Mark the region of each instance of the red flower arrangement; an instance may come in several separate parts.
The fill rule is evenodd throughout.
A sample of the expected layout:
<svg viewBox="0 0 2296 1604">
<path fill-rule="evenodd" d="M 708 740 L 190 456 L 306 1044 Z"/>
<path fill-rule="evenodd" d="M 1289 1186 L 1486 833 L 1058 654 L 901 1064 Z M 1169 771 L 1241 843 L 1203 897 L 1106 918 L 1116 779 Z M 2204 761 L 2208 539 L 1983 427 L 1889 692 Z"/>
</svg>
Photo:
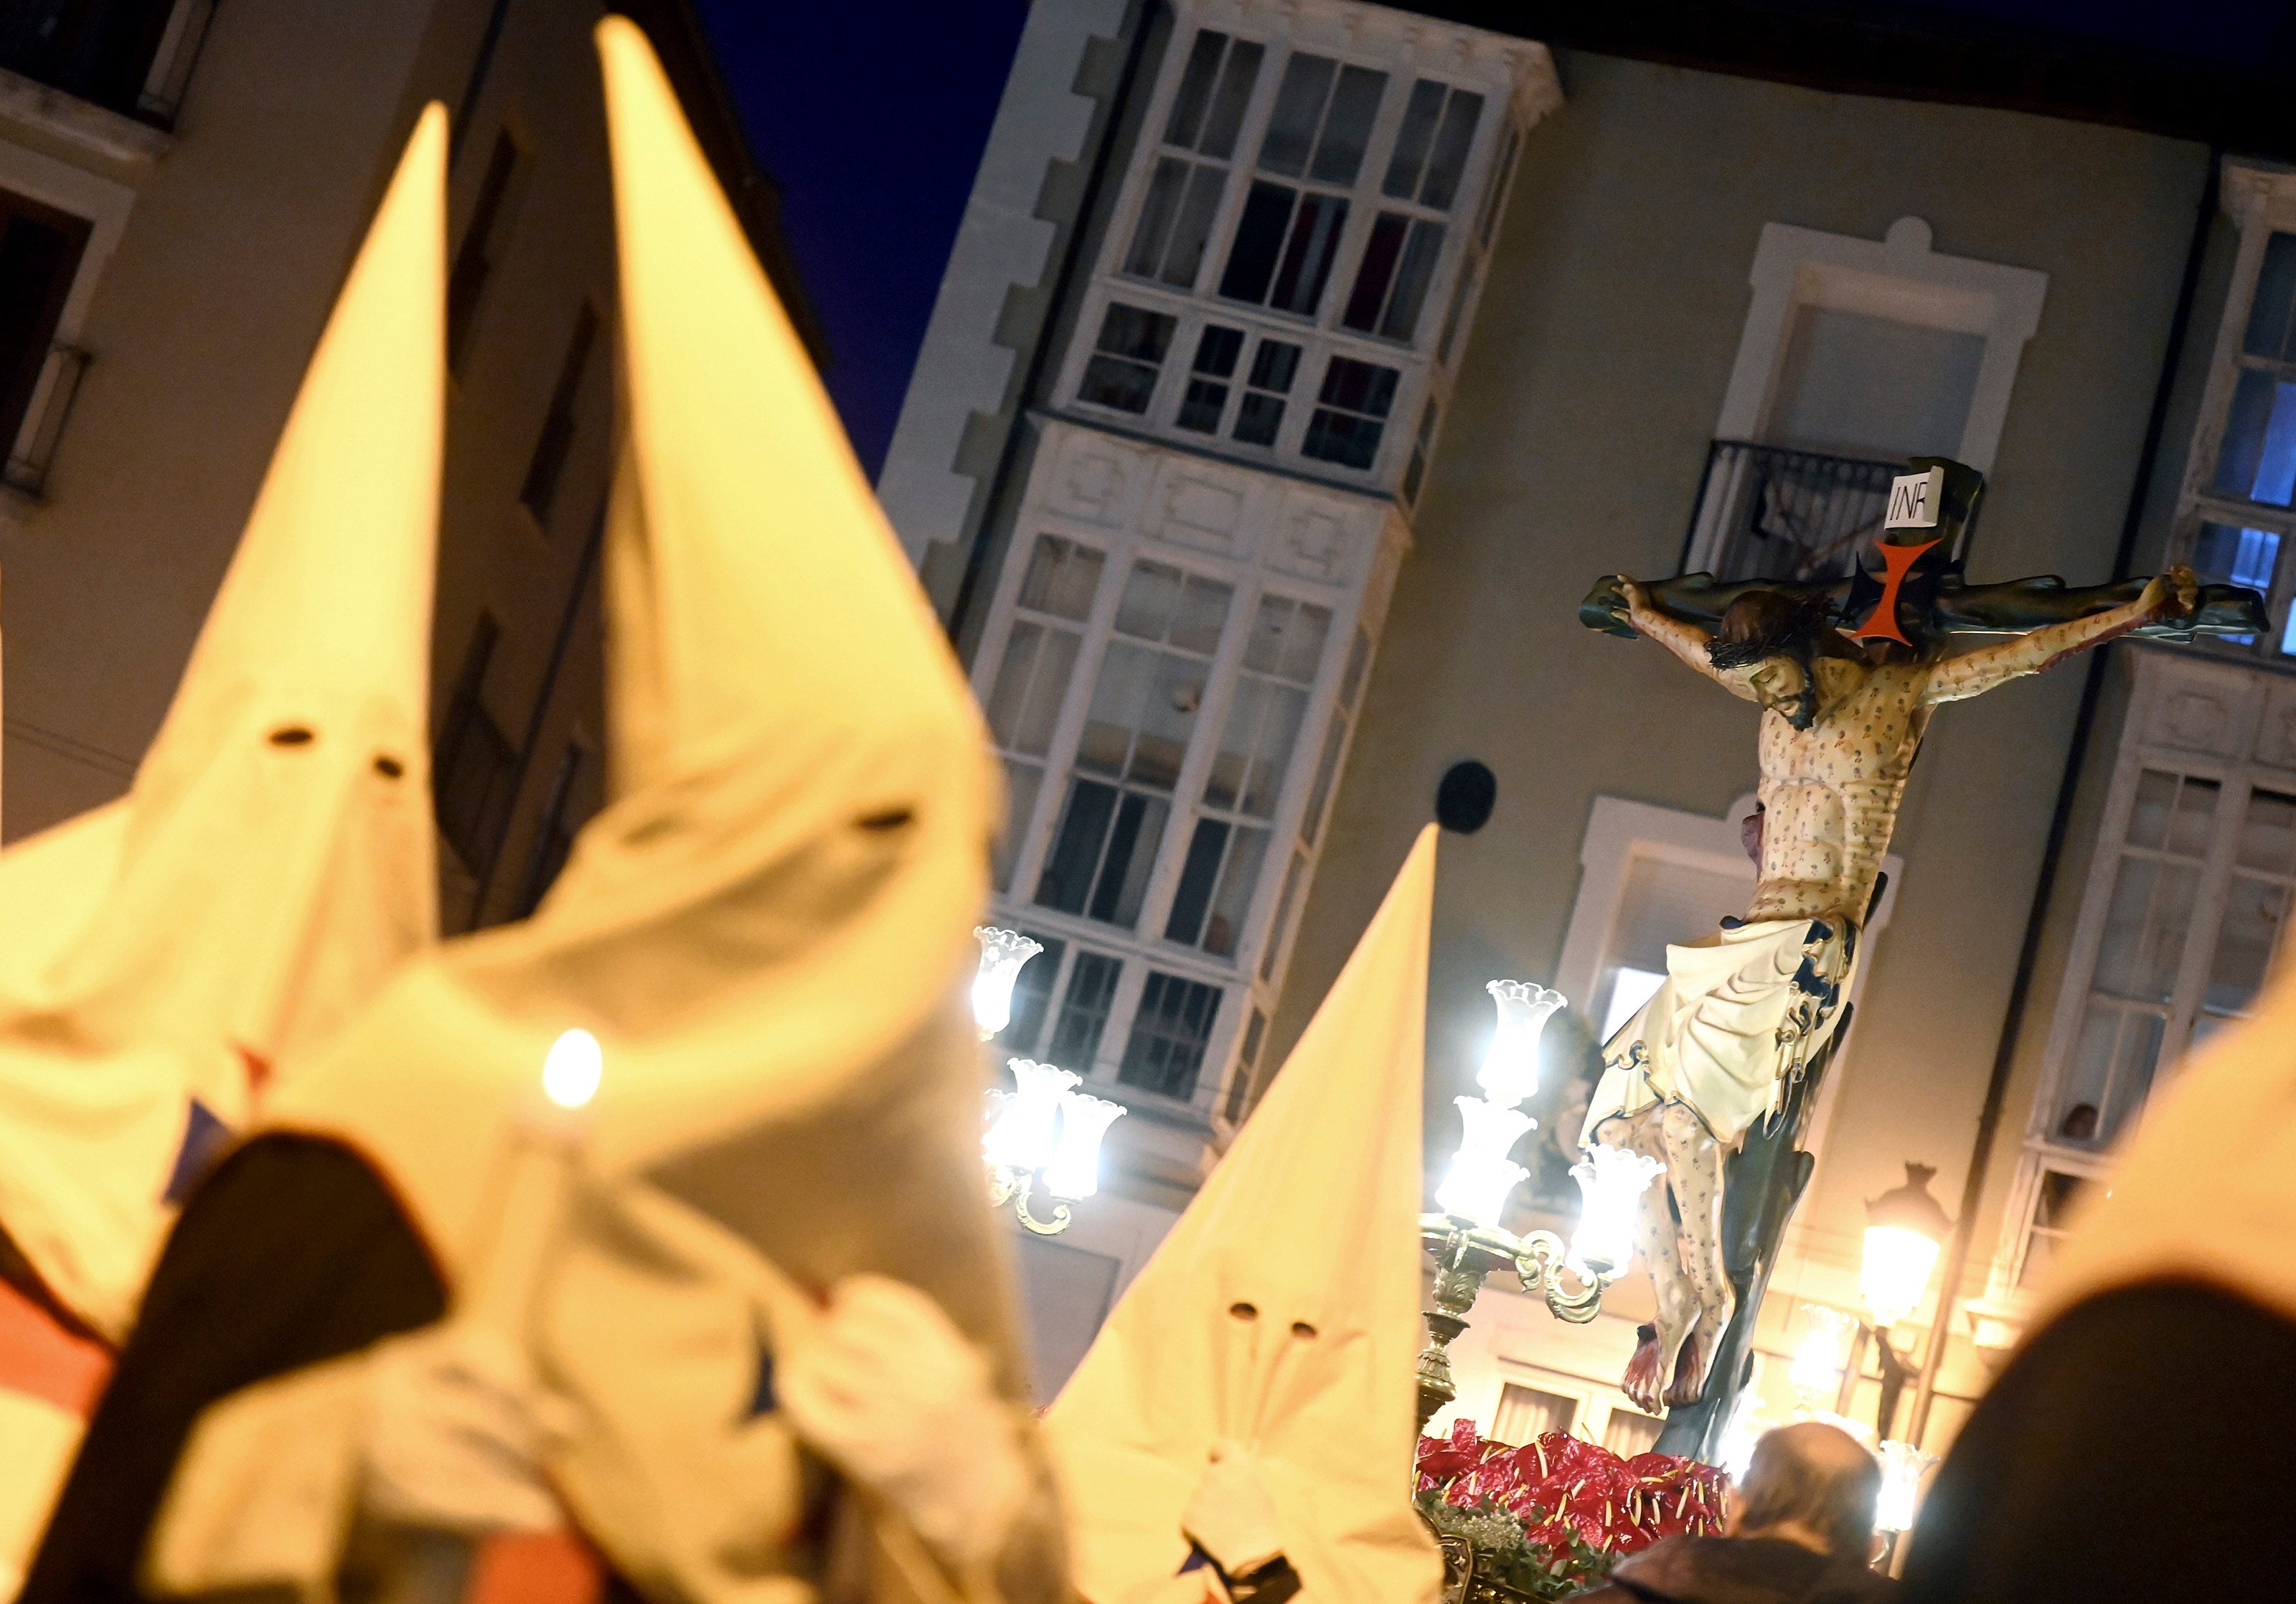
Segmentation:
<svg viewBox="0 0 2296 1604">
<path fill-rule="evenodd" d="M 1441 1526 L 1445 1514 L 1487 1518 L 1503 1512 L 1519 1525 L 1538 1570 L 1555 1574 L 1588 1568 L 1571 1558 L 1607 1559 L 1642 1550 L 1669 1536 L 1719 1531 L 1730 1485 L 1724 1471 L 1686 1458 L 1652 1452 L 1623 1459 L 1606 1448 L 1560 1432 L 1546 1433 L 1520 1448 L 1483 1439 L 1471 1420 L 1460 1419 L 1447 1437 L 1421 1437 L 1418 1446 L 1416 1493 Z"/>
</svg>

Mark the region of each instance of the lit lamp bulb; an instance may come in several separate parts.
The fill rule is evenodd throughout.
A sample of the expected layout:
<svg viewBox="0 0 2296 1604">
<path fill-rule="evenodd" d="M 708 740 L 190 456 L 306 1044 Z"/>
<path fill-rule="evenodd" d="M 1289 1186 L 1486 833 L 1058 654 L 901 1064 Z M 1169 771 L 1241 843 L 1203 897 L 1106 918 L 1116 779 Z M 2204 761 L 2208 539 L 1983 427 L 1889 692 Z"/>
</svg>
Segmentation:
<svg viewBox="0 0 2296 1604">
<path fill-rule="evenodd" d="M 982 950 L 971 996 L 980 1038 L 987 1041 L 1001 1032 L 1010 1022 L 1013 994 L 1019 973 L 1029 959 L 1044 950 L 1040 942 L 1018 932 L 984 925 L 973 931 Z"/>
<path fill-rule="evenodd" d="M 1635 1220 L 1643 1194 L 1664 1166 L 1659 1159 L 1633 1150 L 1607 1145 L 1595 1147 L 1570 1172 L 1582 1191 L 1582 1213 L 1570 1248 L 1571 1262 L 1599 1277 L 1609 1277 L 1624 1269 L 1631 1258 Z"/>
<path fill-rule="evenodd" d="M 562 1033 L 546 1054 L 543 1069 L 543 1084 L 545 1096 L 558 1108 L 570 1112 L 585 1107 L 592 1100 L 602 1081 L 603 1052 L 597 1039 L 588 1031 L 574 1027 Z"/>
<path fill-rule="evenodd" d="M 988 1163 L 1000 1169 L 1021 1172 L 1034 1172 L 1051 1162 L 1054 1155 L 1064 1097 L 1080 1080 L 1075 1073 L 1052 1065 L 1015 1057 L 1008 1062 L 1018 1090 L 1002 1096 L 998 1112 L 984 1139 L 984 1154 Z"/>
<path fill-rule="evenodd" d="M 1906 1163 L 1906 1183 L 1869 1201 L 1859 1287 L 1876 1327 L 1885 1329 L 1913 1313 L 1922 1304 L 1942 1244 L 1954 1224 L 1926 1189 L 1935 1172 L 1932 1166 Z"/>
<path fill-rule="evenodd" d="M 1508 1194 L 1529 1172 L 1506 1157 L 1514 1142 L 1537 1124 L 1531 1117 L 1488 1099 L 1462 1097 L 1455 1099 L 1464 1123 L 1461 1146 L 1436 1197 L 1437 1205 L 1447 1214 L 1464 1218 L 1486 1229 L 1498 1226 Z"/>
<path fill-rule="evenodd" d="M 1497 1027 L 1477 1078 L 1487 1098 L 1495 1104 L 1512 1108 L 1537 1091 L 1539 1045 L 1546 1020 L 1565 1003 L 1562 993 L 1529 983 L 1496 979 L 1486 985 L 1497 1008 Z"/>
<path fill-rule="evenodd" d="M 1901 1533 L 1913 1528 L 1919 1506 L 1923 1480 L 1939 1458 L 1906 1442 L 1888 1439 L 1880 1444 L 1883 1477 L 1875 1509 L 1875 1526 L 1884 1532 Z"/>
<path fill-rule="evenodd" d="M 1062 1094 L 1060 1104 L 1060 1131 L 1043 1173 L 1046 1190 L 1058 1199 L 1079 1199 L 1092 1196 L 1097 1191 L 1097 1172 L 1102 1139 L 1111 1124 L 1128 1111 L 1120 1104 L 1069 1090 Z"/>
</svg>

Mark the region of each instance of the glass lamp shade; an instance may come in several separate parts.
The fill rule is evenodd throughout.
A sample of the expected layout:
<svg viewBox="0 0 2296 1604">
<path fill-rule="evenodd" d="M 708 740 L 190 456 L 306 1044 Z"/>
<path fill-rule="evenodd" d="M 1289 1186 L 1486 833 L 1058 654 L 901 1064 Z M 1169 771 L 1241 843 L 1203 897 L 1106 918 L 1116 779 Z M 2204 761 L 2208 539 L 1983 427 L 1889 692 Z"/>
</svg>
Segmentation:
<svg viewBox="0 0 2296 1604">
<path fill-rule="evenodd" d="M 1462 1097 L 1454 1099 L 1463 1117 L 1463 1140 L 1435 1200 L 1446 1213 L 1468 1219 L 1487 1229 L 1498 1226 L 1507 1196 L 1529 1172 L 1508 1160 L 1507 1154 L 1516 1140 L 1537 1125 L 1532 1117 L 1488 1099 Z"/>
<path fill-rule="evenodd" d="M 1112 1101 L 1070 1090 L 1062 1094 L 1060 1131 L 1043 1177 L 1046 1189 L 1057 1198 L 1079 1199 L 1092 1196 L 1097 1191 L 1097 1172 L 1102 1139 L 1111 1124 L 1128 1111 L 1124 1106 Z"/>
<path fill-rule="evenodd" d="M 1573 1262 L 1595 1273 L 1606 1275 L 1624 1268 L 1631 1258 L 1635 1220 L 1643 1193 L 1664 1167 L 1660 1159 L 1613 1146 L 1597 1146 L 1570 1172 L 1582 1190 L 1582 1213 L 1570 1248 Z"/>
<path fill-rule="evenodd" d="M 1830 1306 L 1812 1304 L 1808 1308 L 1808 1325 L 1789 1373 L 1789 1381 L 1798 1393 L 1808 1394 L 1832 1394 L 1838 1386 L 1847 1361 L 1849 1340 L 1857 1322 L 1849 1315 Z"/>
<path fill-rule="evenodd" d="M 1911 1314 L 1920 1304 L 1941 1247 L 1937 1240 L 1902 1226 L 1870 1225 L 1866 1232 L 1859 1287 L 1876 1326 L 1886 1328 Z"/>
<path fill-rule="evenodd" d="M 1539 1041 L 1547 1020 L 1565 1001 L 1562 993 L 1529 983 L 1498 980 L 1486 985 L 1497 1008 L 1497 1028 L 1477 1078 L 1488 1099 L 1503 1106 L 1513 1106 L 1536 1092 L 1538 1086 Z"/>
<path fill-rule="evenodd" d="M 1008 1171 L 1036 1171 L 1051 1162 L 1054 1155 L 1064 1095 L 1080 1081 L 1075 1073 L 1050 1065 L 1015 1057 L 1008 1062 L 1019 1090 L 1003 1097 L 996 1117 L 984 1139 L 984 1155 L 989 1164 Z"/>
<path fill-rule="evenodd" d="M 983 925 L 973 931 L 982 950 L 971 997 L 980 1035 L 985 1041 L 1003 1031 L 1010 1021 L 1012 996 L 1020 970 L 1043 949 L 1040 942 L 1017 932 Z"/>
<path fill-rule="evenodd" d="M 545 1056 L 542 1077 L 545 1095 L 555 1106 L 570 1112 L 587 1106 L 602 1082 L 603 1053 L 597 1039 L 588 1031 L 577 1028 L 565 1031 L 556 1039 Z"/>
<path fill-rule="evenodd" d="M 1883 1531 L 1902 1533 L 1913 1527 L 1919 1506 L 1923 1482 L 1931 1467 L 1937 1463 L 1937 1457 L 1906 1442 L 1885 1439 L 1880 1445 L 1883 1477 L 1876 1506 L 1875 1526 Z"/>
</svg>

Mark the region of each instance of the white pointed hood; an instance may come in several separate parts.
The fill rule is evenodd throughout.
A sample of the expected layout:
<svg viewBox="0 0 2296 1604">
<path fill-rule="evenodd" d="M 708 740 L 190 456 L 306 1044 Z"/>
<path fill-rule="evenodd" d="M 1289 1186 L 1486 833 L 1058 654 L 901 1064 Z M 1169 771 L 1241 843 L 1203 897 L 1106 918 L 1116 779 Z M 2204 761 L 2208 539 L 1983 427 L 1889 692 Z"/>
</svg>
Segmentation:
<svg viewBox="0 0 2296 1604">
<path fill-rule="evenodd" d="M 427 672 L 443 402 L 445 112 L 434 104 L 422 114 L 320 341 L 234 555 L 166 720 L 125 800 L 0 854 L 0 882 L 51 908 L 68 938 L 0 962 L 0 1220 L 59 1296 L 106 1331 L 125 1325 L 163 1213 L 160 1205 L 194 1097 L 227 1124 L 242 1122 L 265 1065 L 307 1049 L 368 999 L 389 969 L 436 935 L 435 849 L 427 779 Z"/>
<path fill-rule="evenodd" d="M 451 941 L 405 967 L 361 1020 L 283 1082 L 270 1120 L 348 1141 L 386 1173 L 460 1292 L 480 1259 L 512 1123 L 536 1102 L 545 1055 L 562 1031 L 581 1025 L 600 1040 L 604 1075 L 583 1118 L 586 1196 L 545 1283 L 538 1361 L 580 1404 L 585 1428 L 552 1463 L 553 1480 L 619 1568 L 699 1600 L 750 1596 L 760 1538 L 786 1520 L 786 1431 L 751 1405 L 775 1320 L 758 1289 L 876 1270 L 928 1289 L 1021 1386 L 1006 1275 L 979 1154 L 985 1071 L 965 1006 L 996 809 L 993 762 L 965 682 L 856 463 L 816 375 L 636 26 L 611 15 L 599 25 L 615 177 L 624 420 L 604 563 L 614 797 L 581 831 L 552 892 L 525 923 Z"/>
<path fill-rule="evenodd" d="M 1441 1578 L 1439 1555 L 1412 1507 L 1420 1293 L 1424 1012 L 1437 830 L 1427 827 L 1347 965 L 1233 1147 L 1129 1288 L 1045 1419 L 1069 1509 L 1078 1589 L 1090 1604 L 1119 1604 L 1177 1573 L 1190 1552 L 1179 1524 L 1217 1439 L 1234 1438 L 1257 1450 L 1282 1520 L 1283 1542 L 1309 1597 L 1332 1604 L 1432 1604 Z"/>
</svg>

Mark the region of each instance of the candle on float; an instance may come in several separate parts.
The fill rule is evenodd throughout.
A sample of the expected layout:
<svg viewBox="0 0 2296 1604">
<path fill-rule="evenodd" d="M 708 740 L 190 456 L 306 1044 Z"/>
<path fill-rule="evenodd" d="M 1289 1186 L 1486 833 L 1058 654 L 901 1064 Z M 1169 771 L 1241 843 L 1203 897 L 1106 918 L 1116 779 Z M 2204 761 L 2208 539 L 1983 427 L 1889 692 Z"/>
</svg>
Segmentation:
<svg viewBox="0 0 2296 1604">
<path fill-rule="evenodd" d="M 545 1261 L 566 1208 L 581 1152 L 581 1114 L 596 1093 L 603 1073 L 603 1052 L 594 1035 L 578 1028 L 562 1032 L 545 1056 L 540 1083 L 547 1105 L 513 1115 L 497 1186 L 493 1220 L 472 1262 L 462 1309 L 466 1317 L 522 1340 L 530 1319 Z"/>
</svg>

